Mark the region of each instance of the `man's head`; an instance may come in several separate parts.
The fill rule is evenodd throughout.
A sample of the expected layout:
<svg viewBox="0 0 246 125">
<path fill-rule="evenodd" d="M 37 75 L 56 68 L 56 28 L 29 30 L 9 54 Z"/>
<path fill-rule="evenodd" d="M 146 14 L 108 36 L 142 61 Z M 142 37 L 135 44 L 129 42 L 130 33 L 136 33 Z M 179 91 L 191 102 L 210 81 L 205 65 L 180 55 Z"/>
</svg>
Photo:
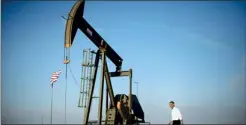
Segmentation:
<svg viewBox="0 0 246 125">
<path fill-rule="evenodd" d="M 174 101 L 170 101 L 169 105 L 171 109 L 174 109 L 172 108 L 176 106 L 175 105 Z"/>
</svg>

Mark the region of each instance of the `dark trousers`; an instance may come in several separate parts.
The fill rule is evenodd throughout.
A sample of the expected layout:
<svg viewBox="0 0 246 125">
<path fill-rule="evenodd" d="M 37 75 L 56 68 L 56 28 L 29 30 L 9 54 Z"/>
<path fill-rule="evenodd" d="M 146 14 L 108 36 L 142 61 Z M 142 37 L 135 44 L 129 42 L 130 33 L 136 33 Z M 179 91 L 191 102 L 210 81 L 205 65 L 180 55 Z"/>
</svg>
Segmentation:
<svg viewBox="0 0 246 125">
<path fill-rule="evenodd" d="M 173 125 L 181 125 L 181 121 L 179 120 L 173 120 Z"/>
</svg>

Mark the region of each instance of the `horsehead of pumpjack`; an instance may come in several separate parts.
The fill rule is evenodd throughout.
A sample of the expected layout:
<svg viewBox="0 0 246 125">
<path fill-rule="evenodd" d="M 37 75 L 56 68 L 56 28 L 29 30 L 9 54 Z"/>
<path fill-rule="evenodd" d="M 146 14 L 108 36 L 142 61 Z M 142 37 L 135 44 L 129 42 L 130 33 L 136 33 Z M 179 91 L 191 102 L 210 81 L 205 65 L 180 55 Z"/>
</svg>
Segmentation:
<svg viewBox="0 0 246 125">
<path fill-rule="evenodd" d="M 84 10 L 84 6 L 85 4 L 84 0 L 81 0 L 77 1 L 75 5 L 73 7 L 68 15 L 67 24 L 66 22 L 65 37 L 65 48 L 68 48 L 72 46 L 74 38 L 76 34 L 78 27 L 77 25 L 76 27 L 76 23 L 82 20 Z"/>
<path fill-rule="evenodd" d="M 70 52 L 70 50 L 69 50 L 73 43 L 77 30 L 80 29 L 101 51 L 106 51 L 106 56 L 115 64 L 117 73 L 118 72 L 121 71 L 121 67 L 123 59 L 115 52 L 112 48 L 96 31 L 84 18 L 83 15 L 84 15 L 84 11 L 85 1 L 83 0 L 78 0 L 72 8 L 67 18 L 66 26 L 65 31 L 65 42 L 64 46 L 65 48 L 64 59 L 65 57 L 64 63 L 67 64 L 70 62 L 69 56 Z"/>
</svg>

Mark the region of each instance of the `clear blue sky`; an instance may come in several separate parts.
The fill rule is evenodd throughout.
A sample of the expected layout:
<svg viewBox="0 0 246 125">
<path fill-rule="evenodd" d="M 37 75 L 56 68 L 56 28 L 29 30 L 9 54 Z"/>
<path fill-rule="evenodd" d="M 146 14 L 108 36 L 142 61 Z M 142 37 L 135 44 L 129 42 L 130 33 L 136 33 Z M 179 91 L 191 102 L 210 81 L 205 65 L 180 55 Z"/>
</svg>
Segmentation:
<svg viewBox="0 0 246 125">
<path fill-rule="evenodd" d="M 139 98 L 145 112 L 146 120 L 155 123 L 168 123 L 170 119 L 170 110 L 167 103 L 172 100 L 176 102 L 176 106 L 180 109 L 184 116 L 185 123 L 245 123 L 246 111 L 246 82 L 245 78 L 246 60 L 246 5 L 239 2 L 167 2 L 111 2 L 95 1 L 85 3 L 85 18 L 117 52 L 124 59 L 123 70 L 133 69 L 133 80 L 139 82 Z M 7 123 L 41 123 L 43 115 L 45 124 L 50 122 L 50 102 L 51 88 L 49 83 L 51 74 L 60 68 L 63 72 L 59 80 L 55 85 L 54 94 L 54 123 L 64 123 L 64 112 L 65 66 L 63 62 L 65 20 L 60 16 L 66 16 L 76 1 L 29 2 L 5 2 L 2 6 L 2 122 Z M 83 117 L 83 110 L 77 107 L 79 96 L 79 88 L 74 82 L 69 72 L 68 83 L 67 118 L 68 123 L 82 123 Z M 71 50 L 71 67 L 77 81 L 79 82 L 81 73 L 82 48 L 97 48 L 79 31 Z M 127 78 L 111 79 L 116 93 L 128 93 L 128 83 Z M 98 101 L 95 100 L 91 119 L 96 119 L 96 105 Z M 133 92 L 136 93 L 136 85 L 133 85 Z M 112 63 L 109 69 L 114 70 Z M 97 89 L 95 95 L 99 94 Z"/>
</svg>

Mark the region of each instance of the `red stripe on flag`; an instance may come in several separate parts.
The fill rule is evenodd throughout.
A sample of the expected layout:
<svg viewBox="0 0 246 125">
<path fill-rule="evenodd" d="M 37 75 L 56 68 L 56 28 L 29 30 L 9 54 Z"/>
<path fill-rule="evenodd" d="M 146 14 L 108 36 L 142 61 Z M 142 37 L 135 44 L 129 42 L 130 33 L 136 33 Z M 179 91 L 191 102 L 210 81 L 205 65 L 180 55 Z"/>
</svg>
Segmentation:
<svg viewBox="0 0 246 125">
<path fill-rule="evenodd" d="M 57 81 L 59 77 L 60 73 L 61 75 L 61 70 L 58 70 L 58 72 L 53 72 L 51 78 L 51 83 L 53 86 L 53 83 Z"/>
</svg>

